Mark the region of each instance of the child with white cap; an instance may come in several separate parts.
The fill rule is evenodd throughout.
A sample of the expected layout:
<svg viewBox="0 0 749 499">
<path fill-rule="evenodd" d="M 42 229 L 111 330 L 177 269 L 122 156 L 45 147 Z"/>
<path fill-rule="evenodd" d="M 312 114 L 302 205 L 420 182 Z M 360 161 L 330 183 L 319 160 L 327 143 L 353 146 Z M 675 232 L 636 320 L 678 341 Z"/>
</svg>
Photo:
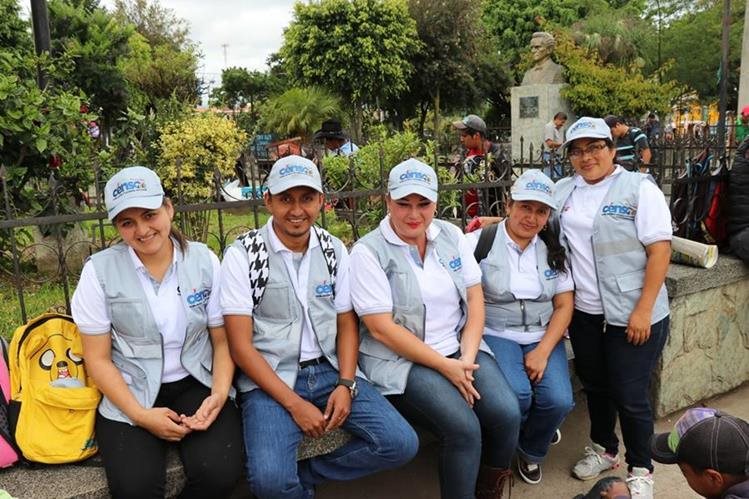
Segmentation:
<svg viewBox="0 0 749 499">
<path fill-rule="evenodd" d="M 438 194 L 438 180 L 433 168 L 415 159 L 409 159 L 395 166 L 389 173 L 387 202 L 388 214 L 377 228 L 359 240 L 352 250 L 352 301 L 361 321 L 360 365 L 365 374 L 407 419 L 433 432 L 440 441 L 439 469 L 442 498 L 501 498 L 504 489 L 512 484 L 511 460 L 517 444 L 520 415 L 517 400 L 483 340 L 484 301 L 481 289 L 481 272 L 462 233 L 452 224 L 434 219 Z"/>
<path fill-rule="evenodd" d="M 87 370 L 104 396 L 99 406 L 96 422 L 96 437 L 102 456 L 111 495 L 116 498 L 164 497 L 165 492 L 167 442 L 177 442 L 187 481 L 180 497 L 222 497 L 230 495 L 241 473 L 240 414 L 231 399 L 234 365 L 230 357 L 216 292 L 219 281 L 219 259 L 203 244 L 188 241 L 172 225 L 174 206 L 165 195 L 158 176 L 148 168 L 137 166 L 123 169 L 111 177 L 105 186 L 105 205 L 110 219 L 123 241 L 93 255 L 85 265 L 71 303 L 72 314 L 81 332 Z"/>
<path fill-rule="evenodd" d="M 556 443 L 560 437 L 558 429 L 574 405 L 563 338 L 572 315 L 574 282 L 567 267 L 565 251 L 559 242 L 558 222 L 553 220 L 556 205 L 553 199 L 554 183 L 540 170 L 527 170 L 512 185 L 504 221 L 466 236 L 477 248 L 474 253 L 481 267 L 486 316 L 484 339 L 492 350 L 499 366 L 518 398 L 523 419 L 517 450 L 519 475 L 526 483 L 537 484 L 542 480 L 541 464 L 552 442 Z"/>
</svg>

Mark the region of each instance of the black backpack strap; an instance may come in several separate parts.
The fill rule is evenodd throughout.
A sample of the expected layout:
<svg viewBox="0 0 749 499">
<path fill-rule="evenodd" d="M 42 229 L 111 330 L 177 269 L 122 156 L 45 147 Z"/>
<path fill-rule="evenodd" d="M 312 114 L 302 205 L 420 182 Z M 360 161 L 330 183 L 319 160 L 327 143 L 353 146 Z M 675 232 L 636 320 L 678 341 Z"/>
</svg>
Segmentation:
<svg viewBox="0 0 749 499">
<path fill-rule="evenodd" d="M 266 245 L 258 230 L 254 229 L 242 235 L 237 239 L 241 242 L 248 255 L 249 261 L 249 271 L 250 291 L 253 301 L 253 310 L 261 303 L 268 280 L 269 274 L 269 257 Z"/>
<path fill-rule="evenodd" d="M 338 265 L 332 235 L 324 229 L 316 226 L 313 227 L 320 243 L 320 247 L 326 262 L 327 267 L 331 278 L 331 283 L 333 290 L 333 298 L 335 298 L 335 283 L 337 275 Z"/>
<path fill-rule="evenodd" d="M 499 224 L 496 223 L 483 228 L 480 235 L 474 252 L 474 257 L 479 264 L 488 254 L 493 244 Z"/>
</svg>

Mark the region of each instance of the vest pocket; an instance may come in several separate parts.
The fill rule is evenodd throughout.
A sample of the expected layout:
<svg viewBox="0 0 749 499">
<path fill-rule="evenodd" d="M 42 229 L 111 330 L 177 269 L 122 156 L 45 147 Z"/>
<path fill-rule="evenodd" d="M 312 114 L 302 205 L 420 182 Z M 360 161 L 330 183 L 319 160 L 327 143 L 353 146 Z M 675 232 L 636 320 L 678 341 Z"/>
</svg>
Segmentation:
<svg viewBox="0 0 749 499">
<path fill-rule="evenodd" d="M 112 327 L 119 335 L 132 338 L 145 338 L 146 334 L 145 327 L 145 317 L 148 312 L 146 303 L 138 299 L 113 299 L 109 301 L 110 316 L 112 321 Z"/>
<path fill-rule="evenodd" d="M 394 272 L 389 276 L 389 280 L 391 289 L 391 298 L 395 307 L 397 303 L 397 308 L 402 309 L 410 308 L 413 300 L 413 293 L 410 285 L 411 277 L 408 273 L 402 272 Z"/>
<path fill-rule="evenodd" d="M 277 284 L 271 284 L 269 283 L 264 291 L 263 298 L 253 315 L 256 315 L 263 319 L 286 323 L 292 321 L 296 320 L 296 308 L 291 307 L 290 293 L 291 291 L 289 285 Z"/>
<path fill-rule="evenodd" d="M 636 271 L 616 276 L 616 280 L 618 287 L 621 292 L 627 292 L 641 289 L 643 287 L 645 272 L 641 269 Z"/>
</svg>

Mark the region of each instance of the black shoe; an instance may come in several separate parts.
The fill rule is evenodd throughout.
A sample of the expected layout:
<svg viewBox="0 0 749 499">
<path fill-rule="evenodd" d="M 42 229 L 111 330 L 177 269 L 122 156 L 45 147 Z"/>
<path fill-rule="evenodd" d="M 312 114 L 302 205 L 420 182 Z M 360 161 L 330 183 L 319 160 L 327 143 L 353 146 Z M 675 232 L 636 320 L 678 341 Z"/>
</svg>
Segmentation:
<svg viewBox="0 0 749 499">
<path fill-rule="evenodd" d="M 558 444 L 561 440 L 561 432 L 558 428 L 551 439 L 550 445 L 554 445 Z"/>
<path fill-rule="evenodd" d="M 524 460 L 522 457 L 518 456 L 517 461 L 519 475 L 524 481 L 530 484 L 538 484 L 542 478 L 542 472 L 540 464 L 530 463 Z"/>
</svg>

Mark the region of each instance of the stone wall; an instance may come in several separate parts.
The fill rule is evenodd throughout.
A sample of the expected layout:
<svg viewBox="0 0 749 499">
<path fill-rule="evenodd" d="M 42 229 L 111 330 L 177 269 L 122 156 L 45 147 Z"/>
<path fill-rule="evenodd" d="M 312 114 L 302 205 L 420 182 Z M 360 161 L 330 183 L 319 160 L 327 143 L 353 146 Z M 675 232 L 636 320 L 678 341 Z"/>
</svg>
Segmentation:
<svg viewBox="0 0 749 499">
<path fill-rule="evenodd" d="M 654 376 L 653 397 L 656 416 L 660 417 L 736 387 L 749 380 L 749 268 L 735 258 L 721 256 L 716 266 L 711 269 L 701 269 L 672 264 L 667 279 L 671 311 L 670 335 Z"/>
</svg>

